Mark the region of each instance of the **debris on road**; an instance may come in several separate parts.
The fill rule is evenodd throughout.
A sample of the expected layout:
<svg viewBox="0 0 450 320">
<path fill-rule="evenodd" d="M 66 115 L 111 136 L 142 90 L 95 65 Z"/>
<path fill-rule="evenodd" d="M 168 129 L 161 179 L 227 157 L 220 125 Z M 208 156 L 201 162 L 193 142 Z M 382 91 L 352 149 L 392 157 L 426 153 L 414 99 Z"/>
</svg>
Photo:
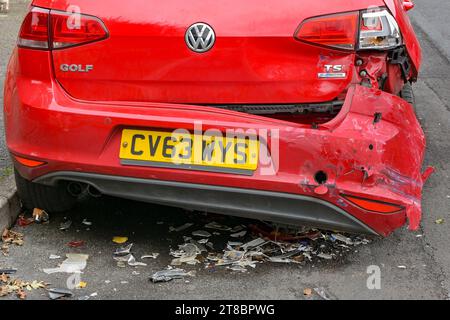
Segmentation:
<svg viewBox="0 0 450 320">
<path fill-rule="evenodd" d="M 191 233 L 193 234 L 191 235 L 204 238 L 208 238 L 212 236 L 209 232 L 202 230 L 198 230 Z"/>
<path fill-rule="evenodd" d="M 439 225 L 444 223 L 446 221 L 442 218 L 438 219 L 434 222 Z"/>
<path fill-rule="evenodd" d="M 91 226 L 92 224 L 93 223 L 87 220 L 88 219 L 83 219 L 82 224 L 87 226 Z"/>
<path fill-rule="evenodd" d="M 184 263 L 191 265 L 194 265 L 201 262 L 197 259 L 197 256 L 201 254 L 202 250 L 195 244 L 193 243 L 185 243 L 187 244 L 179 245 L 179 250 L 170 250 L 170 255 L 176 258 L 172 260 L 171 265 L 178 266 L 182 265 Z"/>
<path fill-rule="evenodd" d="M 407 269 L 407 267 L 403 265 L 399 265 L 398 268 L 401 269 Z"/>
<path fill-rule="evenodd" d="M 189 228 L 195 224 L 192 223 L 186 223 L 180 226 L 175 228 L 176 227 L 170 226 L 169 228 L 169 232 L 180 232 L 185 230 Z"/>
<path fill-rule="evenodd" d="M 150 280 L 154 283 L 163 282 L 167 282 L 171 281 L 175 279 L 182 279 L 187 276 L 194 277 L 196 273 L 195 271 L 191 271 L 187 272 L 185 270 L 177 268 L 175 269 L 169 266 L 167 269 L 154 273 L 150 278 Z"/>
<path fill-rule="evenodd" d="M 319 288 L 314 288 L 314 291 L 324 300 L 333 300 L 331 296 L 328 293 L 323 287 L 317 287 Z"/>
<path fill-rule="evenodd" d="M 211 229 L 223 231 L 231 231 L 232 229 L 231 227 L 225 226 L 213 221 L 205 225 L 204 227 L 208 229 Z"/>
<path fill-rule="evenodd" d="M 72 297 L 73 295 L 73 294 L 70 290 L 66 289 L 56 288 L 50 288 L 52 289 L 48 289 L 48 293 L 49 297 L 51 300 L 55 300 L 67 297 Z"/>
<path fill-rule="evenodd" d="M 214 236 L 203 230 L 198 230 L 190 233 L 194 236 L 204 238 L 197 241 L 187 236 L 182 236 L 185 243 L 178 246 L 178 250 L 171 249 L 169 254 L 175 258 L 171 261 L 171 266 L 192 265 L 204 263 L 206 270 L 215 271 L 217 267 L 223 267 L 234 272 L 246 272 L 248 268 L 255 268 L 257 264 L 265 262 L 302 264 L 320 261 L 335 260 L 343 256 L 343 252 L 352 252 L 353 248 L 371 241 L 360 236 L 348 235 L 341 233 L 322 231 L 315 229 L 288 227 L 265 223 L 250 225 L 249 229 L 251 233 L 242 225 L 231 227 L 213 221 L 206 224 L 203 228 L 214 229 L 229 232 L 229 238 L 246 238 L 248 242 L 234 241 L 227 241 L 221 254 L 214 249 L 213 243 L 210 239 Z"/>
<path fill-rule="evenodd" d="M 68 230 L 71 226 L 72 225 L 72 221 L 71 220 L 67 220 L 61 223 L 59 229 L 63 231 L 64 231 Z"/>
<path fill-rule="evenodd" d="M 147 264 L 145 263 L 136 261 L 135 257 L 132 255 L 131 250 L 133 246 L 133 242 L 128 245 L 123 247 L 117 248 L 115 252 L 113 254 L 113 259 L 118 263 L 116 264 L 120 267 L 125 267 L 126 265 L 127 264 L 134 267 L 141 266 L 147 266 Z"/>
<path fill-rule="evenodd" d="M 9 268 L 7 269 L 0 269 L 0 275 L 6 274 L 7 275 L 15 274 L 17 271 L 17 269 L 13 268 Z"/>
<path fill-rule="evenodd" d="M 141 256 L 141 260 L 148 259 L 157 259 L 159 255 L 159 253 L 152 253 L 150 254 Z"/>
<path fill-rule="evenodd" d="M 33 223 L 34 223 L 34 219 L 31 217 L 26 219 L 24 215 L 20 215 L 18 218 L 17 223 L 20 227 L 25 227 Z"/>
<path fill-rule="evenodd" d="M 66 254 L 67 259 L 63 261 L 59 267 L 53 268 L 49 268 L 43 269 L 44 272 L 48 274 L 59 273 L 81 273 L 83 269 L 84 270 L 87 265 L 87 261 L 89 257 L 89 255 L 83 254 Z"/>
<path fill-rule="evenodd" d="M 85 245 L 85 241 L 81 240 L 79 241 L 72 241 L 68 243 L 68 246 L 73 248 L 77 248 L 84 247 Z"/>
<path fill-rule="evenodd" d="M 127 242 L 128 241 L 128 237 L 116 236 L 114 237 L 113 237 L 112 241 L 115 243 L 119 244 L 123 244 Z"/>
<path fill-rule="evenodd" d="M 234 238 L 239 238 L 244 237 L 247 233 L 247 231 L 245 230 L 243 231 L 232 234 L 229 235 Z"/>
<path fill-rule="evenodd" d="M 49 220 L 49 216 L 47 212 L 41 209 L 37 208 L 36 207 L 33 211 L 33 216 L 34 222 L 39 223 L 47 223 Z"/>
</svg>

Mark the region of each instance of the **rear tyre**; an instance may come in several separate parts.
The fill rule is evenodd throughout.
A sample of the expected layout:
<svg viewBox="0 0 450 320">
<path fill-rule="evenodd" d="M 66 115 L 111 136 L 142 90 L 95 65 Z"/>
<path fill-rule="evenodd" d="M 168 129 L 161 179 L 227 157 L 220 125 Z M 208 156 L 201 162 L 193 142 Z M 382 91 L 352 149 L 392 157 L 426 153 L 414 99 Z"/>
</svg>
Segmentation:
<svg viewBox="0 0 450 320">
<path fill-rule="evenodd" d="M 415 98 L 413 90 L 411 83 L 407 82 L 409 83 L 406 83 L 400 92 L 400 98 L 401 96 L 404 100 L 408 102 L 415 107 Z"/>
<path fill-rule="evenodd" d="M 22 177 L 15 168 L 15 177 L 18 195 L 22 202 L 23 206 L 27 209 L 32 210 L 35 208 L 43 209 L 49 212 L 62 212 L 71 209 L 75 204 L 77 199 L 69 194 L 65 185 L 63 184 L 56 187 L 49 186 L 31 182 Z"/>
</svg>

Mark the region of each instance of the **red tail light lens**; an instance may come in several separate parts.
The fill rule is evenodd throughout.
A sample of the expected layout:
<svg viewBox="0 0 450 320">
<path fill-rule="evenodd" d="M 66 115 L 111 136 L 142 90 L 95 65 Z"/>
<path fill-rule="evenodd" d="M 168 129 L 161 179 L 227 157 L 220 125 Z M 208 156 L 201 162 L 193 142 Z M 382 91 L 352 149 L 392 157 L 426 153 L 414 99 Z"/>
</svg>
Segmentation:
<svg viewBox="0 0 450 320">
<path fill-rule="evenodd" d="M 341 49 L 352 50 L 356 49 L 356 41 L 358 32 L 359 18 L 359 12 L 351 12 L 349 13 L 337 14 L 333 15 L 317 17 L 305 20 L 300 26 L 296 32 L 295 37 L 298 40 L 314 44 Z"/>
<path fill-rule="evenodd" d="M 48 48 L 58 49 L 85 44 L 105 39 L 108 37 L 108 32 L 102 21 L 98 18 L 77 13 L 68 13 L 33 7 L 24 20 L 19 35 L 18 46 L 37 49 L 50 49 Z M 48 42 L 51 38 L 51 43 Z"/>
<path fill-rule="evenodd" d="M 20 31 L 18 41 L 18 45 L 22 47 L 27 47 L 43 49 L 48 49 L 49 47 L 48 39 L 49 23 L 49 10 L 38 8 L 33 8 L 28 14 L 25 18 Z"/>
<path fill-rule="evenodd" d="M 51 15 L 52 32 L 53 34 L 52 40 L 53 48 L 56 49 L 65 48 L 82 44 L 85 44 L 105 39 L 109 36 L 105 26 L 99 18 L 73 13 L 75 14 L 57 13 L 52 10 Z"/>
</svg>

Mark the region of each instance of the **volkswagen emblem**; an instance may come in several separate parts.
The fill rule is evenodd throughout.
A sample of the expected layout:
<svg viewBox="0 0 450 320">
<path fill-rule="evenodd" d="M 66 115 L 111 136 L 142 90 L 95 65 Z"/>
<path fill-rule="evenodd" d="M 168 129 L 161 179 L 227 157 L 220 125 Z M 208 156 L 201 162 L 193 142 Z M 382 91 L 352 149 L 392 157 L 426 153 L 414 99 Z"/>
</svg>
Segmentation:
<svg viewBox="0 0 450 320">
<path fill-rule="evenodd" d="M 211 49 L 215 42 L 215 33 L 212 27 L 207 24 L 203 23 L 196 23 L 188 28 L 185 36 L 185 40 L 188 47 L 193 51 L 198 53 L 202 53 L 207 51 Z"/>
</svg>

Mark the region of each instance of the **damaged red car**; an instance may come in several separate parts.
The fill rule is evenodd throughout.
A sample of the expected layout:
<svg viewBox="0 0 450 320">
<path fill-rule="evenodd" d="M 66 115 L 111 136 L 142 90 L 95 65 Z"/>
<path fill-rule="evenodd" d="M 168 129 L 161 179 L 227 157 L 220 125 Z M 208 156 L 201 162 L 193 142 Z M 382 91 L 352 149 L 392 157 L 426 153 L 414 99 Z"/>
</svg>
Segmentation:
<svg viewBox="0 0 450 320">
<path fill-rule="evenodd" d="M 416 81 L 421 64 L 421 49 L 407 14 L 413 3 L 401 0 L 328 0 L 314 1 L 267 0 L 163 1 L 139 0 L 34 0 L 24 20 L 8 67 L 5 88 L 4 109 L 7 144 L 14 161 L 18 191 L 24 205 L 54 211 L 68 210 L 82 194 L 108 195 L 184 208 L 328 229 L 385 236 L 406 223 L 414 230 L 420 225 L 422 187 L 431 170 L 422 171 L 425 138 L 414 111 L 411 82 Z"/>
</svg>

